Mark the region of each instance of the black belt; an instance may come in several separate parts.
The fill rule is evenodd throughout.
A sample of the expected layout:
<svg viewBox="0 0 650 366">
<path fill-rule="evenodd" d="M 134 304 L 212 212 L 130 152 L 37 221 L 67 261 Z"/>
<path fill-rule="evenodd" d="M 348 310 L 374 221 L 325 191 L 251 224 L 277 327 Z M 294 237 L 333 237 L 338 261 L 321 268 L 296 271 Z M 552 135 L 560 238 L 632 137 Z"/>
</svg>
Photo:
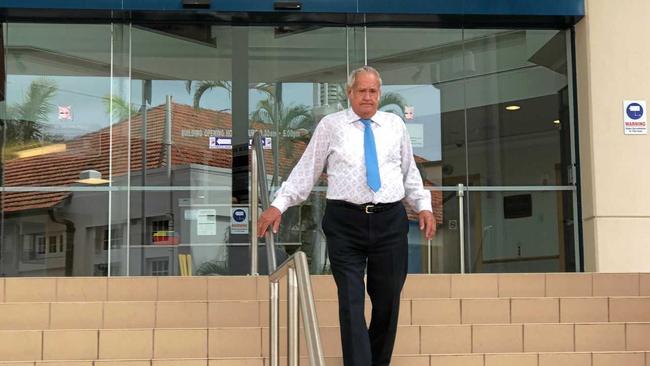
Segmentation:
<svg viewBox="0 0 650 366">
<path fill-rule="evenodd" d="M 359 210 L 368 214 L 381 212 L 389 209 L 402 202 L 398 201 L 389 203 L 371 203 L 357 204 L 341 200 L 327 200 L 327 204 L 330 205 L 340 206 L 347 207 Z"/>
</svg>

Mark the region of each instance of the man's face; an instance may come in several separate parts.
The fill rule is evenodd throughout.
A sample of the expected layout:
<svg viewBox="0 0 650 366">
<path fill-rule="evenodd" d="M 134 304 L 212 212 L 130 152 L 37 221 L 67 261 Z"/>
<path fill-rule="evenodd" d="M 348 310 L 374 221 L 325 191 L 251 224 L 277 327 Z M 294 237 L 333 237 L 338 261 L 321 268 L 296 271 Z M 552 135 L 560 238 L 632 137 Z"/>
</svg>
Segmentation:
<svg viewBox="0 0 650 366">
<path fill-rule="evenodd" d="M 362 72 L 357 74 L 355 83 L 348 92 L 348 96 L 353 110 L 357 115 L 364 119 L 369 119 L 377 112 L 378 104 L 380 97 L 380 88 L 378 79 L 373 73 L 367 72 Z"/>
</svg>

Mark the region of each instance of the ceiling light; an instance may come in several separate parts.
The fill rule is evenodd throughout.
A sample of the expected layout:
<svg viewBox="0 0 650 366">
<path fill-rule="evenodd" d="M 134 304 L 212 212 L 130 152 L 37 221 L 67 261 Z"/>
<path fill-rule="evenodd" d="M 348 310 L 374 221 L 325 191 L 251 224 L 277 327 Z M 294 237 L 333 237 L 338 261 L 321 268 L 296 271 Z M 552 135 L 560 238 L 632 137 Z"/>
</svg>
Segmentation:
<svg viewBox="0 0 650 366">
<path fill-rule="evenodd" d="M 505 109 L 509 111 L 515 111 L 520 109 L 521 107 L 517 105 L 508 105 L 510 106 L 506 106 Z"/>
</svg>

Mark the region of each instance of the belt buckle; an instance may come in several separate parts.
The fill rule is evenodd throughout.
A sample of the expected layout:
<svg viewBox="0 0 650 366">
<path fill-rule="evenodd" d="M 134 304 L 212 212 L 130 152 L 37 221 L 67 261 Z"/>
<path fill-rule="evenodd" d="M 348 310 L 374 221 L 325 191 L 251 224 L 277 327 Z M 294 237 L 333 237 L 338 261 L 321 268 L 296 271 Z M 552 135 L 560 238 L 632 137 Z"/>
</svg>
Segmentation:
<svg viewBox="0 0 650 366">
<path fill-rule="evenodd" d="M 366 205 L 364 208 L 365 213 L 368 214 L 373 213 L 375 212 L 371 211 L 368 210 L 375 207 L 375 205 Z"/>
</svg>

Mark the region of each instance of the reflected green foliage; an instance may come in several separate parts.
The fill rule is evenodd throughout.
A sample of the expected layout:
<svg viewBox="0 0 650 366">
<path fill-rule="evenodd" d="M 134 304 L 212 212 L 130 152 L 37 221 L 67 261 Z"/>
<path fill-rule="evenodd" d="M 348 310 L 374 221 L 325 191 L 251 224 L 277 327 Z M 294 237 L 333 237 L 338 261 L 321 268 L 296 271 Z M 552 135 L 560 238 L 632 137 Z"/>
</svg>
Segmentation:
<svg viewBox="0 0 650 366">
<path fill-rule="evenodd" d="M 206 80 L 197 82 L 193 96 L 193 106 L 196 110 L 200 108 L 200 102 L 204 94 L 208 91 L 215 88 L 221 88 L 226 90 L 230 99 L 232 95 L 232 84 L 230 81 L 210 80 Z M 189 79 L 186 83 L 186 89 L 188 93 L 192 93 L 192 87 L 193 81 Z"/>
<path fill-rule="evenodd" d="M 281 135 L 289 138 L 293 141 L 308 141 L 309 130 L 314 126 L 314 119 L 310 108 L 304 105 L 290 106 L 285 106 L 282 101 L 278 101 L 274 94 L 269 94 L 268 98 L 260 101 L 251 115 L 251 120 L 257 122 L 277 126 Z M 289 153 L 292 151 L 292 144 L 282 144 L 284 148 L 287 148 Z"/>
<path fill-rule="evenodd" d="M 315 124 L 314 118 L 310 108 L 304 105 L 299 105 L 295 106 L 291 105 L 285 106 L 282 100 L 276 97 L 277 92 L 271 93 L 270 91 L 267 98 L 259 101 L 250 118 L 252 121 L 270 125 L 277 134 L 273 148 L 274 160 L 279 163 L 274 165 L 273 178 L 271 184 L 273 186 L 279 184 L 280 175 L 279 166 L 281 157 L 283 157 L 291 159 L 291 167 L 295 165 L 300 156 L 293 156 L 295 142 L 301 142 L 308 143 L 310 136 L 310 132 Z M 280 143 L 281 137 L 283 141 Z"/>
<path fill-rule="evenodd" d="M 113 96 L 106 96 L 102 98 L 103 103 L 105 107 L 106 113 L 112 115 L 113 119 L 115 122 L 127 120 L 130 116 L 132 118 L 140 114 L 139 110 L 132 105 L 126 100 L 119 96 L 115 95 Z"/>
<path fill-rule="evenodd" d="M 228 275 L 229 273 L 228 267 L 226 262 L 215 259 L 208 261 L 204 262 L 196 269 L 195 274 L 199 276 L 214 275 Z"/>
<path fill-rule="evenodd" d="M 58 91 L 57 83 L 47 78 L 39 78 L 31 82 L 22 102 L 7 107 L 6 114 L 3 119 L 4 135 L 2 150 L 6 159 L 11 159 L 15 158 L 15 153 L 21 150 L 39 147 L 53 140 L 52 136 L 45 132 L 46 124 L 49 119 L 49 115 L 55 111 L 55 106 L 52 102 Z"/>
<path fill-rule="evenodd" d="M 8 107 L 7 112 L 7 131 L 6 140 L 14 144 L 27 145 L 47 140 L 49 137 L 44 131 L 45 124 L 48 120 L 48 115 L 54 112 L 55 107 L 52 101 L 58 90 L 56 82 L 45 78 L 40 78 L 31 82 L 22 103 L 16 104 Z"/>
<path fill-rule="evenodd" d="M 405 113 L 405 107 L 407 104 L 406 100 L 398 93 L 393 92 L 389 92 L 382 95 L 379 104 L 379 110 L 396 114 L 403 118 Z"/>
<path fill-rule="evenodd" d="M 200 108 L 200 102 L 204 94 L 209 91 L 216 88 L 221 88 L 225 90 L 229 98 L 232 98 L 232 81 L 212 80 L 208 80 L 198 81 L 194 87 L 194 82 L 192 80 L 188 80 L 185 85 L 187 92 L 191 94 L 194 88 L 193 101 L 193 106 L 196 110 Z M 271 93 L 271 88 L 270 84 L 262 83 L 249 84 L 249 89 L 253 89 L 259 91 L 269 94 Z"/>
</svg>

